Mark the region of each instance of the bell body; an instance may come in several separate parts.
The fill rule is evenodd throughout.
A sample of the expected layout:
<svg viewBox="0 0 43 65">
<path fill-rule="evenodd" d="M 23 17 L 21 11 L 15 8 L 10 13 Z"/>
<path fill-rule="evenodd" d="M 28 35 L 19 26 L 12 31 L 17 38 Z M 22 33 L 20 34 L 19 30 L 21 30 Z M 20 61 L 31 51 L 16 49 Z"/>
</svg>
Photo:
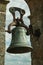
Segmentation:
<svg viewBox="0 0 43 65">
<path fill-rule="evenodd" d="M 17 27 L 13 29 L 12 32 L 12 38 L 11 43 L 8 49 L 7 50 L 8 53 L 19 54 L 17 53 L 22 53 L 31 52 L 32 50 L 32 46 L 31 48 L 27 42 L 26 33 L 26 29 L 23 27 Z"/>
</svg>

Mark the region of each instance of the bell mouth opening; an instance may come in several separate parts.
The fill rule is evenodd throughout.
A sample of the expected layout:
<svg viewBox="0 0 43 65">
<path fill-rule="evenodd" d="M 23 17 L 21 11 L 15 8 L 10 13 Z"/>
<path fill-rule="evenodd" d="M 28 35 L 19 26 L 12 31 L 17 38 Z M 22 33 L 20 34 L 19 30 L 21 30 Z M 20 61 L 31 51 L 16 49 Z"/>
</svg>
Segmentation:
<svg viewBox="0 0 43 65">
<path fill-rule="evenodd" d="M 9 53 L 16 54 L 27 53 L 32 51 L 33 49 L 30 47 L 15 47 L 13 48 L 8 48 L 7 51 Z"/>
</svg>

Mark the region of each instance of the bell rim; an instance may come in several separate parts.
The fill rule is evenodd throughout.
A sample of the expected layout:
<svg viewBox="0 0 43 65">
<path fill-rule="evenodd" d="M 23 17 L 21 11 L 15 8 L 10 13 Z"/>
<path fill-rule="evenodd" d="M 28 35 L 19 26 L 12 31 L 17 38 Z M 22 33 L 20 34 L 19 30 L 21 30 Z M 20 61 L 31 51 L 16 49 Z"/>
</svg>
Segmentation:
<svg viewBox="0 0 43 65">
<path fill-rule="evenodd" d="M 8 53 L 15 54 L 21 54 L 25 53 L 32 52 L 33 48 L 31 47 L 16 47 L 12 48 L 10 47 L 6 50 Z"/>
</svg>

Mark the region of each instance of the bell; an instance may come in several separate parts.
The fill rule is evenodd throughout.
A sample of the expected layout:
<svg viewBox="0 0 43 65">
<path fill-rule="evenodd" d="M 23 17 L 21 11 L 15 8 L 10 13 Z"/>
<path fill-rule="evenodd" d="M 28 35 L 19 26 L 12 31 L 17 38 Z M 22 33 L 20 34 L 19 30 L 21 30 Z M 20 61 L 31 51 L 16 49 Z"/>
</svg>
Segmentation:
<svg viewBox="0 0 43 65">
<path fill-rule="evenodd" d="M 7 50 L 8 53 L 18 54 L 19 53 L 24 53 L 31 52 L 32 51 L 32 47 L 28 45 L 30 44 L 27 43 L 26 33 L 26 29 L 23 27 L 19 27 L 21 26 L 14 28 L 12 31 L 12 38 L 11 43 Z"/>
</svg>

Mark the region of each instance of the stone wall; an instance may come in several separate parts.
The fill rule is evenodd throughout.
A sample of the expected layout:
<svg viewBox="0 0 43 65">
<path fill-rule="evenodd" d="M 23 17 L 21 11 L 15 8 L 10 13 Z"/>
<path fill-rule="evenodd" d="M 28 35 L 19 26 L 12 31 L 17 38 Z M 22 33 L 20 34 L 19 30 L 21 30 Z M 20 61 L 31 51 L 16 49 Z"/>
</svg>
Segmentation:
<svg viewBox="0 0 43 65">
<path fill-rule="evenodd" d="M 4 24 L 5 20 L 4 21 L 5 17 L 3 14 L 0 14 L 0 65 L 2 65 L 2 64 L 4 61 L 5 49 L 5 33 L 4 35 L 5 31 L 4 28 L 5 22 Z"/>
<path fill-rule="evenodd" d="M 7 2 L 4 4 L 5 1 L 1 2 L 0 3 L 0 65 L 4 65 L 4 62 L 5 58 L 4 60 L 5 56 L 5 18 L 6 20 L 5 16 L 6 6 Z"/>
<path fill-rule="evenodd" d="M 30 20 L 31 22 L 30 23 L 32 24 L 33 28 L 33 32 L 37 29 L 39 28 L 41 33 L 40 37 L 39 38 L 35 37 L 37 36 L 31 35 L 31 41 L 33 48 L 32 55 L 31 53 L 32 57 L 32 65 L 43 65 L 43 0 L 26 0 L 26 1 L 28 4 L 30 8 L 31 13 Z"/>
</svg>

